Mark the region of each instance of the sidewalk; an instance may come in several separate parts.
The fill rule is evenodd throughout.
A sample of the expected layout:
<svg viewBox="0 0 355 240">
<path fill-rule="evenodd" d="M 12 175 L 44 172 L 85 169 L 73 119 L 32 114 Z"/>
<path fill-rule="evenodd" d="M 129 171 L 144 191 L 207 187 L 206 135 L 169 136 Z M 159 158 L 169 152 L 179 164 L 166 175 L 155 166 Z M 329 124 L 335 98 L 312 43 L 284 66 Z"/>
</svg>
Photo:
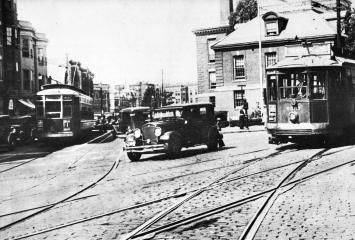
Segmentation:
<svg viewBox="0 0 355 240">
<path fill-rule="evenodd" d="M 233 127 L 230 127 L 222 128 L 221 133 L 225 134 L 226 133 L 240 133 L 251 132 L 266 131 L 265 125 L 254 125 L 249 127 L 249 131 L 247 128 L 241 129 L 237 126 Z"/>
</svg>

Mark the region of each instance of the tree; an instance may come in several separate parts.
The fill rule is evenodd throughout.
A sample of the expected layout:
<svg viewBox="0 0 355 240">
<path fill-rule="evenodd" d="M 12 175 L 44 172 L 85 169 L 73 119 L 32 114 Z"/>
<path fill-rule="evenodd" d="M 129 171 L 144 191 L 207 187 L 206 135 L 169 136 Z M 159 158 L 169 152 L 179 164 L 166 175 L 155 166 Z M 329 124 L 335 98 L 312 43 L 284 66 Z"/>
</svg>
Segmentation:
<svg viewBox="0 0 355 240">
<path fill-rule="evenodd" d="M 155 108 L 157 107 L 156 94 L 154 87 L 148 87 L 145 91 L 143 97 L 141 105 L 143 106 L 152 107 L 150 108 Z"/>
<path fill-rule="evenodd" d="M 257 4 L 257 0 L 241 0 L 238 4 L 235 11 L 229 16 L 229 24 L 232 30 L 233 28 L 234 30 L 234 25 L 238 23 L 244 23 L 248 21 L 249 21 L 257 16 L 258 9 Z"/>
<path fill-rule="evenodd" d="M 344 40 L 343 43 L 343 53 L 346 57 L 355 58 L 355 14 L 354 9 L 348 8 L 347 13 L 344 20 L 342 25 L 342 29 L 347 36 Z"/>
</svg>

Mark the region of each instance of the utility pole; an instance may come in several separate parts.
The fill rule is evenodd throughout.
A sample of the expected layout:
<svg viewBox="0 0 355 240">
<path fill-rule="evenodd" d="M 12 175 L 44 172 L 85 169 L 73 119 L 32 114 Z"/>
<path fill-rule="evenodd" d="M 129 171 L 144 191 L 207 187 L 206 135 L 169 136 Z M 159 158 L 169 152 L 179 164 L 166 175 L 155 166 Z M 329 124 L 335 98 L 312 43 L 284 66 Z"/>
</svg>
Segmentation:
<svg viewBox="0 0 355 240">
<path fill-rule="evenodd" d="M 263 91 L 263 85 L 262 60 L 262 51 L 261 34 L 262 36 L 261 27 L 262 22 L 261 18 L 262 0 L 258 0 L 257 5 L 258 10 L 258 14 L 259 28 L 258 26 L 259 34 L 259 40 L 258 38 L 259 46 L 259 75 L 260 89 L 261 93 L 260 91 L 261 96 L 260 97 L 260 101 L 259 105 L 262 109 L 263 104 L 264 106 Z"/>
<path fill-rule="evenodd" d="M 161 91 L 161 108 L 163 105 L 164 91 L 163 87 L 163 83 L 164 73 L 162 68 L 162 76 Z"/>
<path fill-rule="evenodd" d="M 102 84 L 100 81 L 100 93 L 99 91 L 100 99 L 100 104 L 101 114 L 103 114 L 104 113 L 103 108 L 103 93 L 102 88 Z"/>
</svg>

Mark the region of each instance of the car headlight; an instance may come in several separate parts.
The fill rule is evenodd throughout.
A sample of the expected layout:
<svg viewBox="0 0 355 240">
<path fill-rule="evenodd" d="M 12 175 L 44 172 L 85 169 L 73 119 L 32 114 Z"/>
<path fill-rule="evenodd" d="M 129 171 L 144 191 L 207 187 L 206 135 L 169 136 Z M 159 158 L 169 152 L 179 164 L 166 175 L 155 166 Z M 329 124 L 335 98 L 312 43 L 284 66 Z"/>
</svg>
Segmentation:
<svg viewBox="0 0 355 240">
<path fill-rule="evenodd" d="M 155 134 L 155 136 L 159 137 L 162 133 L 162 129 L 159 127 L 157 128 L 156 128 L 154 132 Z"/>
<path fill-rule="evenodd" d="M 139 129 L 135 129 L 134 134 L 135 138 L 139 138 L 141 135 L 141 130 Z"/>
</svg>

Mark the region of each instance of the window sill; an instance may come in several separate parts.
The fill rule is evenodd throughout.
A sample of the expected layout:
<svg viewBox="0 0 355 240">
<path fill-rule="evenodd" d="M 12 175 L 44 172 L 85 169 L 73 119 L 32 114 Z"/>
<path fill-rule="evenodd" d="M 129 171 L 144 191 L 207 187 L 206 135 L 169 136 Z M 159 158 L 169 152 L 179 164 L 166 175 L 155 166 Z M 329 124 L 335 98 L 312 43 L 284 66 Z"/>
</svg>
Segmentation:
<svg viewBox="0 0 355 240">
<path fill-rule="evenodd" d="M 246 80 L 246 78 L 244 77 L 242 78 L 237 78 L 232 80 L 232 82 L 245 82 Z"/>
</svg>

